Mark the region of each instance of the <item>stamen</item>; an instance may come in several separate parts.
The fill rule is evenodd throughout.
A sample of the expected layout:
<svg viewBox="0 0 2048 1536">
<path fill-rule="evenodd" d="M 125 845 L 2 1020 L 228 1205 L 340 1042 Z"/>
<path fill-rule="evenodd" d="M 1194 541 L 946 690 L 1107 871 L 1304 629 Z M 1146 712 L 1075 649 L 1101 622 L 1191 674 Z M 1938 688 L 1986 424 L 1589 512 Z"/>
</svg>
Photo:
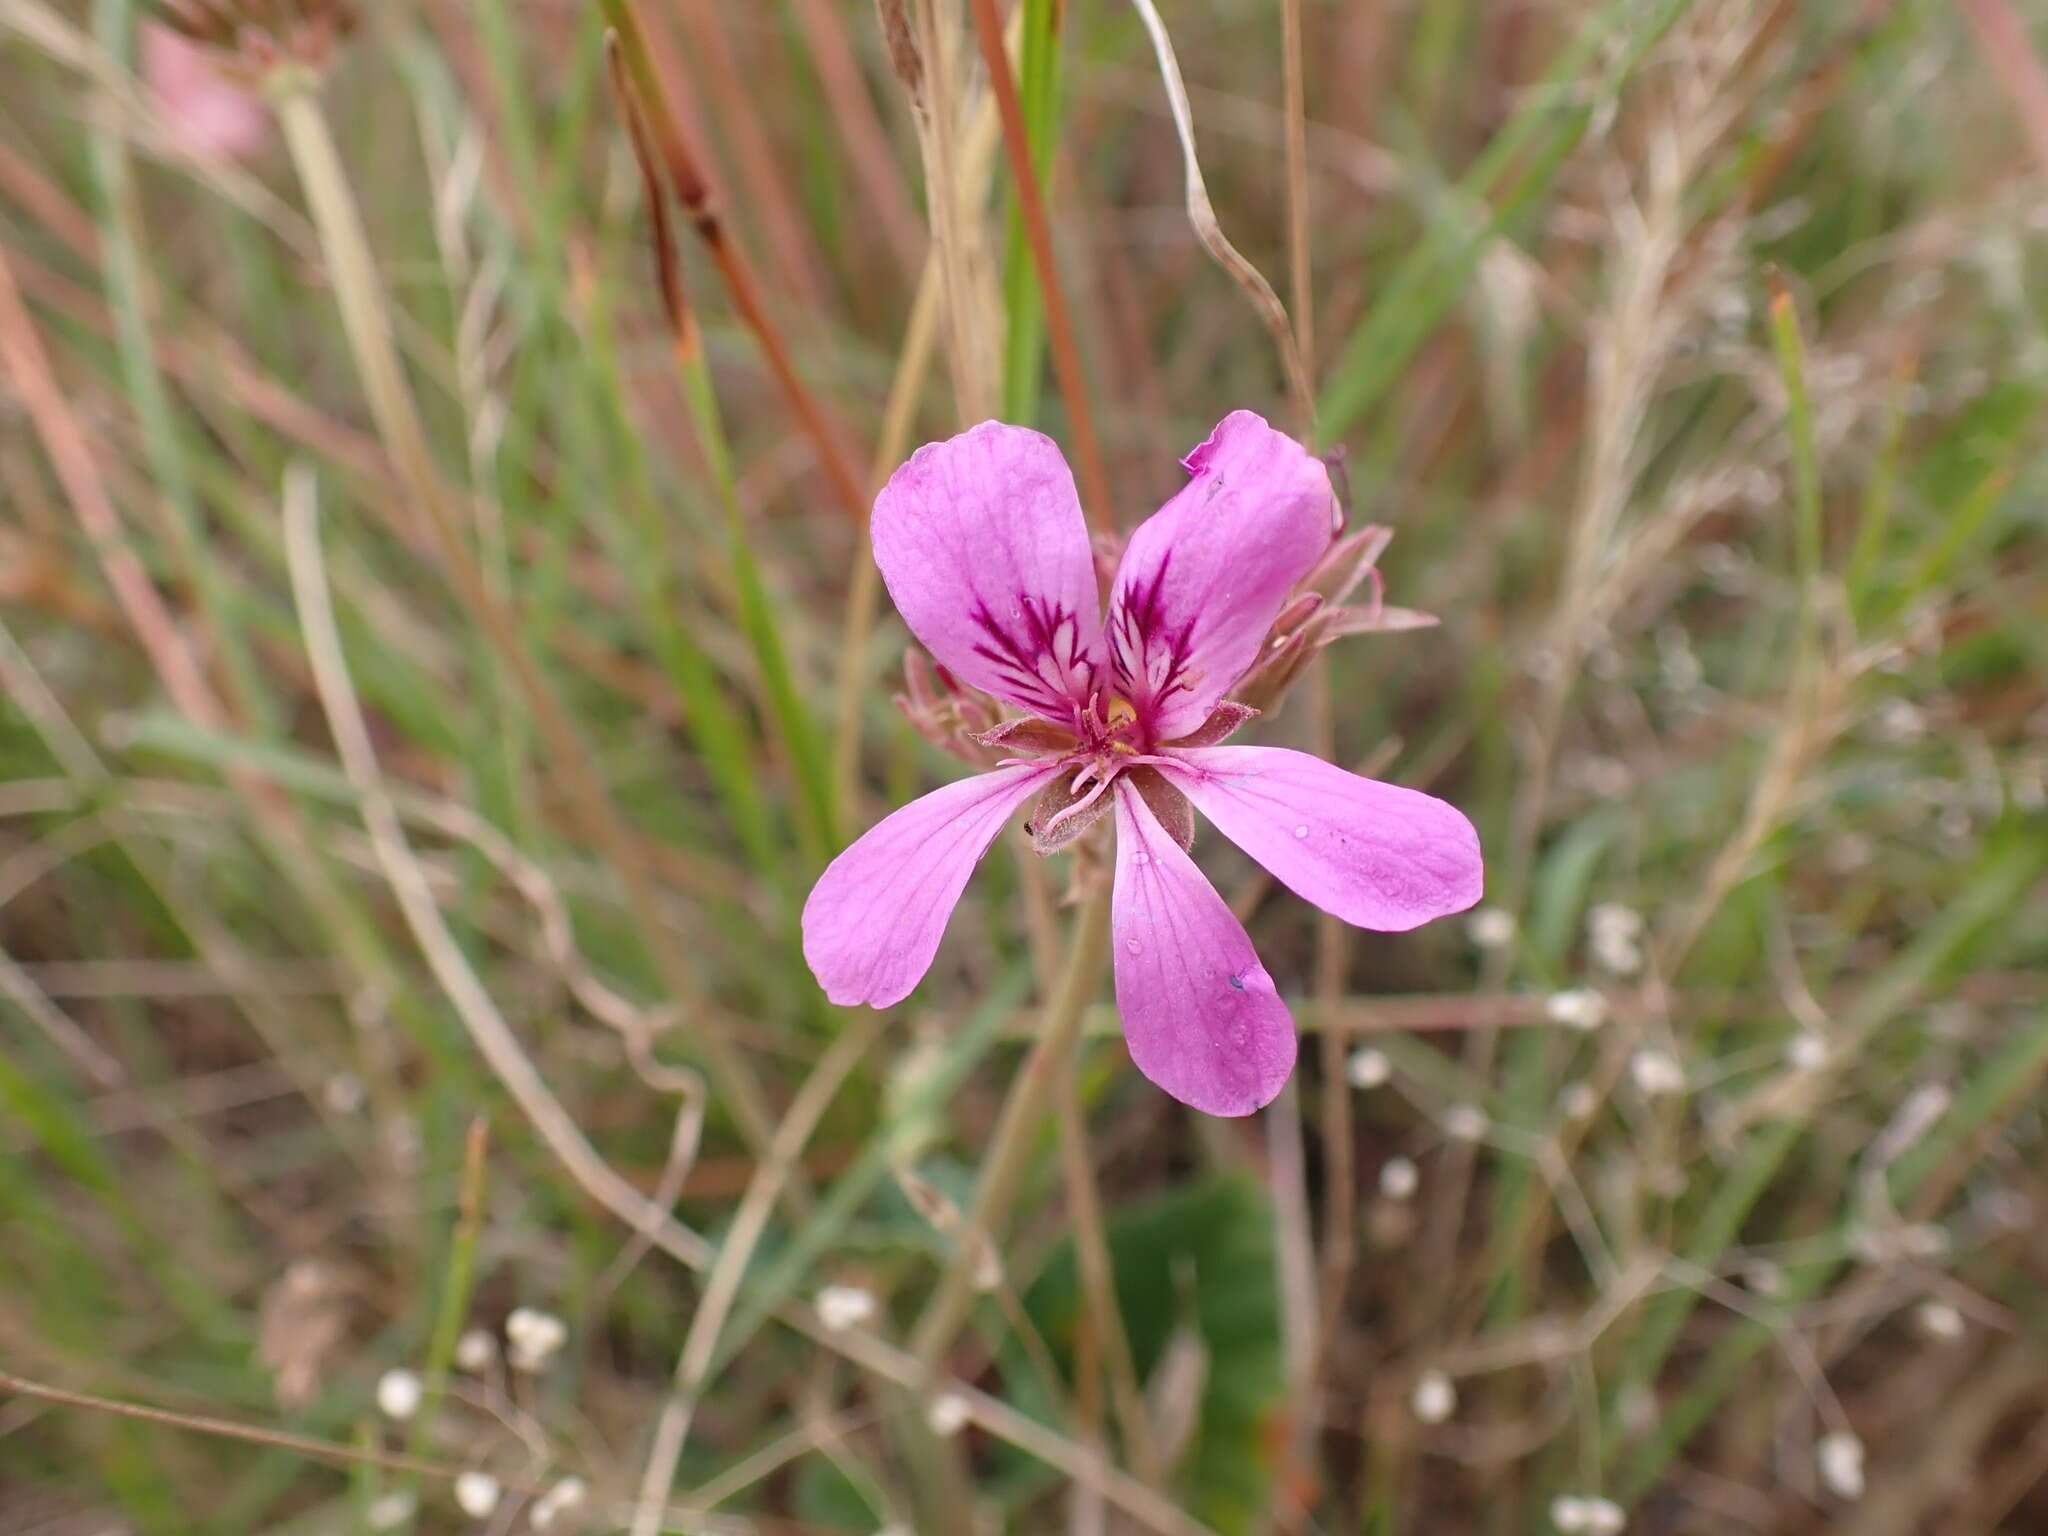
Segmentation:
<svg viewBox="0 0 2048 1536">
<path fill-rule="evenodd" d="M 1035 835 L 1042 838 L 1060 825 L 1098 800 L 1112 781 L 1112 777 L 1102 777 L 1085 796 L 1047 818 L 1038 828 Z"/>
</svg>

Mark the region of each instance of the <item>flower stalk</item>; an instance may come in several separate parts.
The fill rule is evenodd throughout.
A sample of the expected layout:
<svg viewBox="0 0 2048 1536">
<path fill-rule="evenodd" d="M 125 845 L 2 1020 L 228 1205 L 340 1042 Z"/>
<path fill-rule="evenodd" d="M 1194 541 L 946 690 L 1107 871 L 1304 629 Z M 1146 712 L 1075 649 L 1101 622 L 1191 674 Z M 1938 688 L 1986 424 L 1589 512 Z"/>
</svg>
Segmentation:
<svg viewBox="0 0 2048 1536">
<path fill-rule="evenodd" d="M 1063 974 L 1048 1004 L 1042 1028 L 1005 1101 L 976 1191 L 952 1257 L 912 1334 L 912 1350 L 928 1380 L 934 1378 L 968 1316 L 974 1289 L 974 1274 L 982 1244 L 998 1242 L 1089 1005 L 1099 987 L 1108 956 L 1111 885 L 1107 877 L 1099 879 L 1076 915 L 1069 933 Z"/>
</svg>

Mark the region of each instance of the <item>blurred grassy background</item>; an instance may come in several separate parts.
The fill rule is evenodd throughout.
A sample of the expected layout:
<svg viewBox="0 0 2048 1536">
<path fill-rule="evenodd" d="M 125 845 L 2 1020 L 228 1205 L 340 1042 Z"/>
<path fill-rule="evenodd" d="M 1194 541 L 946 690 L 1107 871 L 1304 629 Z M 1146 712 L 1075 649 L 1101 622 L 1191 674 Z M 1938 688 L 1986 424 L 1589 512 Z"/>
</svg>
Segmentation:
<svg viewBox="0 0 2048 1536">
<path fill-rule="evenodd" d="M 1194 237 L 1168 100 L 1140 10 L 1118 0 L 1021 0 L 1006 17 L 1074 349 L 1062 360 L 976 46 L 976 5 L 838 0 L 374 3 L 313 73 L 272 74 L 277 124 L 246 163 L 195 159 L 134 73 L 137 5 L 0 0 L 0 1531 L 450 1530 L 1511 1532 L 1602 1528 L 1608 1498 L 1643 1532 L 2020 1532 L 2048 1528 L 2048 1321 L 2040 1083 L 2048 1067 L 2048 457 L 2048 28 L 2008 0 L 1231 0 L 1165 9 L 1221 228 L 1289 301 L 1316 407 L 1309 427 L 1258 312 Z M 923 988 L 883 1020 L 827 1007 L 797 952 L 795 913 L 823 858 L 890 806 L 956 772 L 893 709 L 905 635 L 877 600 L 858 521 L 873 483 L 918 443 L 990 413 L 1051 430 L 1127 531 L 1175 485 L 1175 457 L 1241 404 L 1342 451 L 1353 521 L 1389 523 L 1388 594 L 1442 626 L 1357 639 L 1259 733 L 1454 799 L 1488 846 L 1489 913 L 1394 939 L 1326 931 L 1214 837 L 1200 844 L 1310 1036 L 1294 1092 L 1248 1123 L 1202 1122 L 1137 1077 L 1099 1006 L 998 1243 L 962 1243 L 960 1222 L 1057 952 L 1059 864 L 990 857 Z M 669 171 L 694 158 L 710 201 L 673 225 L 682 305 L 660 301 L 646 199 L 605 62 L 609 16 Z M 936 1397 L 902 1346 L 947 1267 L 985 1283 Z M 486 1351 L 518 1307 L 562 1319 L 558 1350 Z M 503 1486 L 490 1516 L 461 1514 L 450 1478 L 466 1468 Z M 413 1413 L 379 1413 L 390 1370 L 425 1380 Z M 1287 92 L 1288 16 L 1298 16 L 1303 110 Z M 264 2 L 272 25 L 332 7 Z"/>
</svg>

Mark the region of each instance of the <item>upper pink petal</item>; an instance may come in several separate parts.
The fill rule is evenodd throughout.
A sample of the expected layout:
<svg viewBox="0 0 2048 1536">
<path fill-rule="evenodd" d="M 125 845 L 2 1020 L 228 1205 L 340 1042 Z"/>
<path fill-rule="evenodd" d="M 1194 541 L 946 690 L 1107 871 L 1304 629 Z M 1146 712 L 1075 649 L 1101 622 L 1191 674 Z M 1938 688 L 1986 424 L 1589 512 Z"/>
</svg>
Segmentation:
<svg viewBox="0 0 2048 1536">
<path fill-rule="evenodd" d="M 886 1006 L 901 1000 L 915 987 L 930 966 L 951 913 L 979 859 L 1012 814 L 1058 770 L 1058 764 L 1002 768 L 947 785 L 893 812 L 842 852 L 824 871 L 806 901 L 801 922 L 805 959 L 834 1004 Z"/>
<path fill-rule="evenodd" d="M 1324 463 L 1250 411 L 1232 412 L 1184 462 L 1192 481 L 1131 535 L 1108 605 L 1110 657 L 1120 688 L 1159 741 L 1195 730 L 1258 655 L 1264 636 L 1296 585 L 1326 552 L 1332 540 L 1334 497 Z"/>
<path fill-rule="evenodd" d="M 944 442 L 925 445 L 897 470 L 876 500 L 871 531 L 875 557 L 898 610 L 921 643 L 959 678 L 1034 714 L 1070 723 L 1094 689 L 1102 668 L 1100 604 L 1087 528 L 1071 473 L 1054 442 L 1036 431 L 987 421 Z"/>
<path fill-rule="evenodd" d="M 1116 997 L 1130 1056 L 1146 1077 L 1183 1103 L 1212 1115 L 1248 1115 L 1272 1100 L 1293 1070 L 1297 1036 L 1289 1013 L 1231 909 L 1135 792 L 1121 780 L 1116 787 L 1117 853 L 1112 902 Z"/>
<path fill-rule="evenodd" d="M 1400 932 L 1473 905 L 1483 893 L 1483 866 L 1476 829 L 1456 807 L 1421 792 L 1360 777 L 1305 753 L 1278 748 L 1221 746 L 1173 751 L 1174 763 L 1160 768 L 1223 833 L 1295 893 L 1356 927 Z"/>
<path fill-rule="evenodd" d="M 202 157 L 247 158 L 262 148 L 270 133 L 270 115 L 260 96 L 222 75 L 208 50 L 168 25 L 154 21 L 145 25 L 141 34 L 142 71 L 171 130 L 187 150 Z"/>
</svg>

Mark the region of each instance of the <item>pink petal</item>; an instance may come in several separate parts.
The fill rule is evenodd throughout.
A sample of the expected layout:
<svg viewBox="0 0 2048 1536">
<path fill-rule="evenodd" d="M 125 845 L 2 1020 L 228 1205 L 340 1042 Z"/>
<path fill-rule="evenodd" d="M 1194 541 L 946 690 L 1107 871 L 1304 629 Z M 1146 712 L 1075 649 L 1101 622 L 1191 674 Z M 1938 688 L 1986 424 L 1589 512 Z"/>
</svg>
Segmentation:
<svg viewBox="0 0 2048 1536">
<path fill-rule="evenodd" d="M 261 150 L 270 133 L 270 114 L 258 95 L 226 78 L 207 49 L 166 24 L 153 22 L 144 25 L 140 37 L 142 70 L 168 126 L 185 150 L 201 158 L 246 158 Z"/>
<path fill-rule="evenodd" d="M 1054 765 L 1003 768 L 950 784 L 893 812 L 842 852 L 823 872 L 807 900 L 801 919 L 805 959 L 834 1004 L 888 1006 L 908 995 L 929 968 L 952 911 L 978 861 L 1012 814 L 1059 770 Z"/>
<path fill-rule="evenodd" d="M 1037 715 L 1069 724 L 1086 703 L 1102 670 L 1099 598 L 1087 528 L 1070 470 L 1052 441 L 1036 431 L 987 421 L 945 442 L 925 445 L 897 470 L 876 500 L 871 530 L 874 554 L 895 604 L 919 642 L 960 679 Z"/>
<path fill-rule="evenodd" d="M 1120 781 L 1115 795 L 1118 839 L 1112 918 L 1117 1002 L 1130 1055 L 1145 1076 L 1178 1100 L 1206 1113 L 1225 1116 L 1246 1115 L 1273 1100 L 1293 1068 L 1297 1049 L 1293 1023 L 1243 929 L 1224 901 L 1137 794 Z"/>
<path fill-rule="evenodd" d="M 1249 410 L 1231 413 L 1184 462 L 1194 479 L 1131 535 L 1109 603 L 1110 651 L 1121 689 L 1159 741 L 1196 731 L 1235 681 L 1256 659 L 1265 635 L 1294 588 L 1331 546 L 1334 499 L 1325 465 Z"/>
<path fill-rule="evenodd" d="M 1272 748 L 1220 746 L 1173 752 L 1178 765 L 1161 767 L 1218 829 L 1295 893 L 1349 923 L 1376 931 L 1403 931 L 1473 905 L 1483 893 L 1483 867 L 1476 830 L 1456 807 L 1419 791 L 1359 777 L 1302 752 Z"/>
</svg>

